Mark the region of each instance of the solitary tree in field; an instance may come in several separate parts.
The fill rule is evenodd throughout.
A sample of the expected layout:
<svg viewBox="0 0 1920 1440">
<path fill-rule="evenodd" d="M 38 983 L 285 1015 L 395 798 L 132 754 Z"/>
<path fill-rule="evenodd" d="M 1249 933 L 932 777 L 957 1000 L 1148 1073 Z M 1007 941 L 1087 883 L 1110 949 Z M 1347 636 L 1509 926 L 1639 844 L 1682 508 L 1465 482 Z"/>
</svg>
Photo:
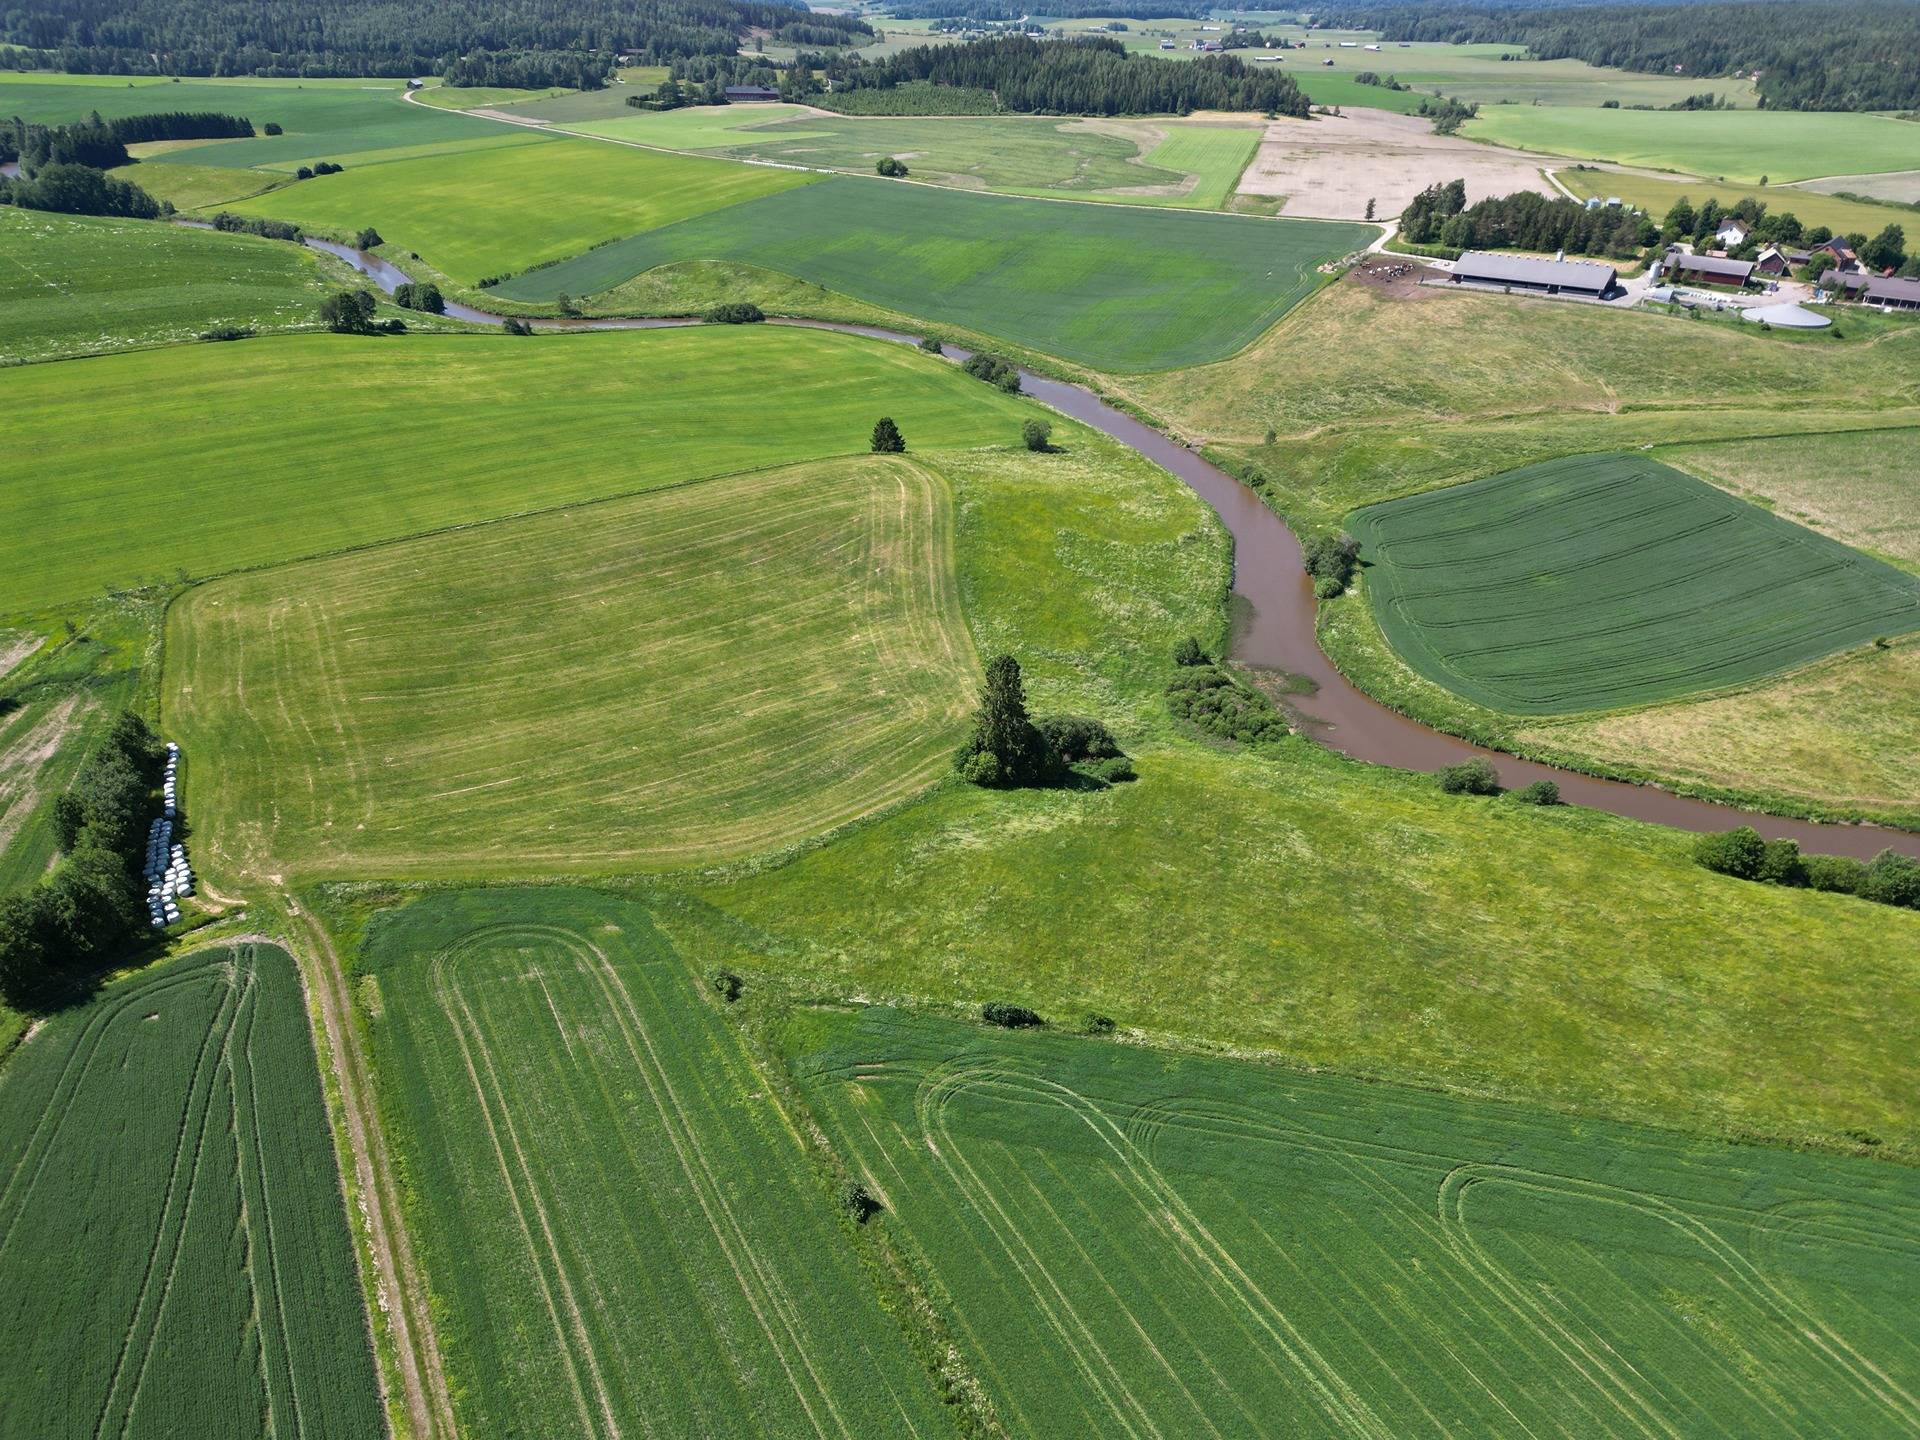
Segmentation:
<svg viewBox="0 0 1920 1440">
<path fill-rule="evenodd" d="M 356 248 L 364 251 L 371 250 L 384 243 L 383 238 L 375 228 L 368 226 L 359 231 L 356 237 L 355 244 Z"/>
<path fill-rule="evenodd" d="M 1028 419 L 1023 423 L 1022 438 L 1026 449 L 1033 452 L 1047 452 L 1051 449 L 1050 442 L 1051 427 L 1047 422 L 1037 419 Z"/>
<path fill-rule="evenodd" d="M 1375 218 L 1376 204 L 1376 199 L 1371 197 L 1366 201 L 1365 212 L 1365 219 L 1372 222 Z"/>
<path fill-rule="evenodd" d="M 376 306 L 373 296 L 366 290 L 336 292 L 321 303 L 320 320 L 336 333 L 357 334 L 370 334 Z"/>
<path fill-rule="evenodd" d="M 1028 714 L 1020 665 L 1012 655 L 999 655 L 988 661 L 973 733 L 955 757 L 956 768 L 965 779 L 982 786 L 1011 787 L 1052 783 L 1061 768 L 1056 753 Z"/>
<path fill-rule="evenodd" d="M 883 417 L 874 424 L 871 439 L 871 449 L 873 453 L 904 453 L 906 446 L 903 436 L 892 417 Z"/>
</svg>

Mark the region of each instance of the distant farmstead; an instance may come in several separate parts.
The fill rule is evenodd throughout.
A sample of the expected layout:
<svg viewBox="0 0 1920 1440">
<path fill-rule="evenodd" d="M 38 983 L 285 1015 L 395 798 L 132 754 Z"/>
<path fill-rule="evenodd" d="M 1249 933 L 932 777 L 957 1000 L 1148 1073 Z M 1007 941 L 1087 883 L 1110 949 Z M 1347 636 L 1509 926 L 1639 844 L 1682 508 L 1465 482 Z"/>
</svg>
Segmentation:
<svg viewBox="0 0 1920 1440">
<path fill-rule="evenodd" d="M 728 103 L 750 103 L 773 102 L 779 100 L 779 93 L 776 89 L 755 85 L 736 85 L 725 87 L 724 95 Z"/>
<path fill-rule="evenodd" d="M 1610 293 L 1617 285 L 1616 268 L 1604 264 L 1465 251 L 1452 267 L 1454 281 L 1598 299 Z"/>
</svg>

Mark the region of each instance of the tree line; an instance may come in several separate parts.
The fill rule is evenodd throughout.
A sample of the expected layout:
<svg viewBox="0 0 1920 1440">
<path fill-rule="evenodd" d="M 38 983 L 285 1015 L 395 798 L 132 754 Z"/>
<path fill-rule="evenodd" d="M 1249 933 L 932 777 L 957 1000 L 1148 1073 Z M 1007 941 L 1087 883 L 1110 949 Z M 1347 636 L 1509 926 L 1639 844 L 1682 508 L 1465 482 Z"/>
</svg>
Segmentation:
<svg viewBox="0 0 1920 1440">
<path fill-rule="evenodd" d="M 623 54 L 643 63 L 664 64 L 689 55 L 732 55 L 751 29 L 816 37 L 783 43 L 861 43 L 872 37 L 871 26 L 856 17 L 812 13 L 777 0 L 442 0 L 432 5 L 396 5 L 387 0 L 13 0 L 0 10 L 0 66 L 115 74 L 408 77 L 459 68 L 462 77 L 517 76 L 514 80 L 483 78 L 483 83 L 522 83 L 539 74 L 590 73 L 561 64 L 569 54 L 606 59 Z"/>
<path fill-rule="evenodd" d="M 216 112 L 162 112 L 104 120 L 97 111 L 80 121 L 57 126 L 30 123 L 17 116 L 0 124 L 0 161 L 19 161 L 26 172 L 48 163 L 82 164 L 105 170 L 130 163 L 127 145 L 157 140 L 251 137 L 255 132 L 248 118 Z"/>
<path fill-rule="evenodd" d="M 1436 244 L 1456 251 L 1470 249 L 1509 249 L 1629 258 L 1657 239 L 1659 232 L 1649 217 L 1617 207 L 1589 207 L 1570 199 L 1545 197 L 1530 191 L 1466 204 L 1464 179 L 1420 191 L 1401 214 L 1401 231 L 1414 244 Z"/>
<path fill-rule="evenodd" d="M 1680 5 L 1618 4 L 1506 7 L 1491 3 L 1410 4 L 1405 0 L 1351 0 L 1316 17 L 1323 25 L 1379 30 L 1387 40 L 1512 44 L 1539 59 L 1574 58 L 1596 65 L 1642 72 L 1700 77 L 1732 77 L 1759 72 L 1757 87 L 1763 107 L 1806 110 L 1892 110 L 1920 106 L 1920 7 L 1907 0 L 1811 0 L 1790 6 L 1773 0 L 1726 0 Z"/>
<path fill-rule="evenodd" d="M 1246 66 L 1237 56 L 1217 54 L 1177 63 L 1127 52 L 1117 39 L 1095 36 L 1041 42 L 1022 36 L 1001 36 L 959 45 L 914 47 L 877 61 L 840 60 L 826 66 L 834 91 L 893 88 L 918 82 L 993 92 L 1002 110 L 1017 113 L 1074 114 L 1186 114 L 1199 109 L 1254 110 L 1305 118 L 1309 103 L 1289 76 Z"/>
<path fill-rule="evenodd" d="M 141 187 L 87 165 L 56 163 L 41 166 L 32 176 L 12 181 L 0 176 L 0 205 L 60 213 L 155 219 L 172 212 L 170 203 L 157 201 Z"/>
<path fill-rule="evenodd" d="M 1212 8 L 1210 0 L 1048 0 L 1043 13 L 1051 19 L 1077 19 L 1093 17 L 1115 17 L 1135 19 L 1173 18 L 1204 19 Z M 1016 0 L 904 0 L 889 7 L 889 13 L 900 18 L 943 18 L 990 22 L 1024 21 L 1030 10 Z"/>
<path fill-rule="evenodd" d="M 83 762 L 69 790 L 54 802 L 51 820 L 63 859 L 53 872 L 24 892 L 0 898 L 0 997 L 17 1010 L 32 1012 L 61 1002 L 100 970 L 149 927 L 142 870 L 148 826 L 157 809 L 154 794 L 163 767 L 164 749 L 147 724 L 132 712 L 122 712 L 112 723 L 101 745 Z"/>
</svg>

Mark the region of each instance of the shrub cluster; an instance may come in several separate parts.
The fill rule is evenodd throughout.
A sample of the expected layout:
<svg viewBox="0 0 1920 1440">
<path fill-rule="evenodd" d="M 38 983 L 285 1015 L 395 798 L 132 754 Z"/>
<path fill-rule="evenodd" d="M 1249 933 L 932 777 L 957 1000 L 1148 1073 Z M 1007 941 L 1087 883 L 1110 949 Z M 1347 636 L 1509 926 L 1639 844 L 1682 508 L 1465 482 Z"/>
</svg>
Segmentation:
<svg viewBox="0 0 1920 1440">
<path fill-rule="evenodd" d="M 229 233 L 248 233 L 270 239 L 298 243 L 303 240 L 303 233 L 299 227 L 283 220 L 244 216 L 222 211 L 215 215 L 211 223 L 216 230 Z"/>
<path fill-rule="evenodd" d="M 519 336 L 529 336 L 534 333 L 533 329 L 525 320 L 513 317 L 502 320 L 502 329 L 505 334 Z"/>
<path fill-rule="evenodd" d="M 1495 768 L 1487 759 L 1477 757 L 1442 769 L 1436 773 L 1439 789 L 1449 794 L 1499 795 L 1502 788 Z"/>
<path fill-rule="evenodd" d="M 706 311 L 703 317 L 704 323 L 717 324 L 738 324 L 761 323 L 766 318 L 760 307 L 751 302 L 731 302 L 715 306 Z"/>
<path fill-rule="evenodd" d="M 243 340 L 254 336 L 256 332 L 252 327 L 227 325 L 216 327 L 200 333 L 198 338 L 204 342 L 227 342 Z"/>
<path fill-rule="evenodd" d="M 383 333 L 397 334 L 406 332 L 405 323 L 396 318 L 381 322 L 375 321 L 376 303 L 374 296 L 366 290 L 338 291 L 322 302 L 319 313 L 322 323 L 335 333 L 364 335 Z"/>
<path fill-rule="evenodd" d="M 1275 741 L 1289 734 L 1289 725 L 1269 697 L 1242 682 L 1225 669 L 1208 661 L 1203 654 L 1200 660 L 1180 662 L 1166 692 L 1170 714 L 1207 735 L 1245 746 Z M 1187 642 L 1176 648 L 1176 658 L 1183 653 Z"/>
<path fill-rule="evenodd" d="M 1035 1011 L 1025 1007 L 1003 1002 L 988 1002 L 981 1007 L 980 1015 L 983 1022 L 1004 1028 L 1018 1029 L 1043 1027 L 1045 1022 Z"/>
<path fill-rule="evenodd" d="M 882 176 L 892 178 L 901 178 L 908 175 L 909 169 L 905 163 L 892 156 L 884 156 L 876 162 L 876 172 Z"/>
<path fill-rule="evenodd" d="M 433 282 L 410 282 L 401 283 L 395 290 L 392 298 L 401 307 L 432 314 L 443 314 L 445 309 L 444 297 Z"/>
<path fill-rule="evenodd" d="M 295 180 L 306 180 L 321 176 L 343 173 L 344 167 L 336 163 L 324 161 L 320 161 L 311 166 L 300 166 L 295 169 Z"/>
<path fill-rule="evenodd" d="M 1351 582 L 1357 563 L 1359 545 L 1354 538 L 1344 533 L 1337 535 L 1322 533 L 1309 538 L 1302 550 L 1304 567 L 1314 578 L 1315 595 L 1322 599 L 1331 598 L 1342 593 Z"/>
<path fill-rule="evenodd" d="M 1022 423 L 1022 443 L 1029 452 L 1046 453 L 1051 451 L 1051 427 L 1048 422 L 1037 419 L 1029 419 Z"/>
<path fill-rule="evenodd" d="M 1028 716 L 1019 661 L 1007 654 L 989 660 L 973 731 L 954 756 L 955 770 L 970 783 L 990 788 L 1044 787 L 1067 783 L 1074 774 L 1108 784 L 1134 779 L 1132 766 L 1103 722 L 1091 717 L 1068 715 Z"/>
<path fill-rule="evenodd" d="M 1017 367 L 1004 358 L 986 353 L 976 353 L 967 359 L 962 366 L 966 373 L 993 385 L 1007 393 L 1018 393 L 1021 387 L 1020 375 Z"/>
<path fill-rule="evenodd" d="M 1888 848 L 1867 863 L 1846 856 L 1802 855 L 1795 840 L 1765 840 L 1749 825 L 1703 836 L 1695 843 L 1695 862 L 1710 870 L 1741 879 L 1855 895 L 1873 902 L 1920 910 L 1920 862 Z"/>
<path fill-rule="evenodd" d="M 134 713 L 124 711 L 113 721 L 101 745 L 82 764 L 68 792 L 55 799 L 50 818 L 64 860 L 52 874 L 24 892 L 0 898 L 0 997 L 20 1011 L 44 1007 L 60 981 L 70 982 L 99 966 L 146 929 L 148 921 L 141 867 L 164 751 L 148 726 Z"/>
<path fill-rule="evenodd" d="M 715 991 L 728 1005 L 737 1002 L 743 991 L 744 983 L 740 975 L 730 969 L 722 968 L 715 971 L 711 977 L 711 983 Z"/>
</svg>

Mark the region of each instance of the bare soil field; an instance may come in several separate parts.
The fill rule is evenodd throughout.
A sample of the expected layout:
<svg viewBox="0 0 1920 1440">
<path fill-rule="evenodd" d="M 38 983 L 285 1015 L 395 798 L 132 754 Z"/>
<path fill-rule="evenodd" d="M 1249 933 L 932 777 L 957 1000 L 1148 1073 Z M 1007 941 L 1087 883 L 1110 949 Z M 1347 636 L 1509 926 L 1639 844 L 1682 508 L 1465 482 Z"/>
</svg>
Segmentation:
<svg viewBox="0 0 1920 1440">
<path fill-rule="evenodd" d="M 1465 178 L 1469 201 L 1526 190 L 1553 193 L 1540 167 L 1565 162 L 1523 151 L 1501 149 L 1434 133 L 1429 119 L 1374 110 L 1353 110 L 1341 116 L 1319 116 L 1307 121 L 1280 119 L 1269 124 L 1255 158 L 1240 178 L 1239 195 L 1286 198 L 1286 216 L 1362 220 L 1369 200 L 1374 200 L 1376 219 L 1395 217 L 1420 190 L 1434 183 Z"/>
<path fill-rule="evenodd" d="M 1791 187 L 1823 194 L 1854 194 L 1907 204 L 1920 203 L 1920 169 L 1867 174 L 1839 175 L 1802 181 Z"/>
</svg>

